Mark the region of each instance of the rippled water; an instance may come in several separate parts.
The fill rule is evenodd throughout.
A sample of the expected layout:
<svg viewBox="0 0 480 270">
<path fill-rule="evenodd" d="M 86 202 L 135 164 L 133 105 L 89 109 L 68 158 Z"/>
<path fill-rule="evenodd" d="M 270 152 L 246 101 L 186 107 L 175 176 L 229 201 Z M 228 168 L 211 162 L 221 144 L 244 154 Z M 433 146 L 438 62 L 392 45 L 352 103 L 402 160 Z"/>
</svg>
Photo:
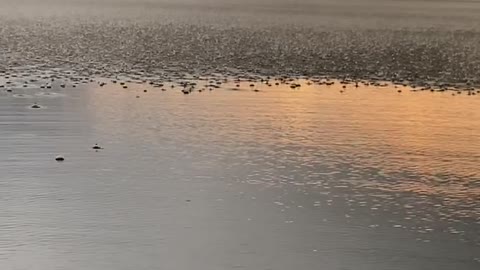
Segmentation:
<svg viewBox="0 0 480 270">
<path fill-rule="evenodd" d="M 155 76 L 167 69 L 209 75 L 214 72 L 242 74 L 247 71 L 268 75 L 309 75 L 330 74 L 339 78 L 346 76 L 365 79 L 375 77 L 393 81 L 407 81 L 411 84 L 456 84 L 480 87 L 480 31 L 480 3 L 467 1 L 454 4 L 439 0 L 427 1 L 382 1 L 370 0 L 348 1 L 275 0 L 247 1 L 203 0 L 197 1 L 149 0 L 133 1 L 129 0 L 111 1 L 69 0 L 17 1 L 1 0 L 0 6 L 0 70 L 35 64 L 42 67 L 54 68 L 63 67 L 94 74 L 112 74 L 141 69 Z"/>
<path fill-rule="evenodd" d="M 312 84 L 300 79 L 301 88 L 293 91 L 287 84 L 271 85 L 243 82 L 238 86 L 230 80 L 218 88 L 184 95 L 177 83 L 165 84 L 165 91 L 147 84 L 127 83 L 127 90 L 107 79 L 87 80 L 73 89 L 71 82 L 63 89 L 56 80 L 51 89 L 41 89 L 38 81 L 0 94 L 0 204 L 0 264 L 3 269 L 194 269 L 442 269 L 477 269 L 479 265 L 480 243 L 480 174 L 478 167 L 480 156 L 480 114 L 480 96 L 453 95 L 449 92 L 411 92 L 408 87 L 347 86 L 345 90 L 339 83 L 332 86 Z M 53 158 L 61 153 L 67 160 L 59 164 Z M 104 149 L 97 152 L 90 147 L 98 142 Z M 34 101 L 41 105 L 41 109 L 30 109 Z M 109 83 L 102 88 L 97 83 L 102 81 Z M 201 80 L 199 86 L 209 82 Z"/>
<path fill-rule="evenodd" d="M 315 1 L 263 0 L 259 1 L 185 0 L 20 1 L 0 0 L 0 235 L 0 269 L 89 269 L 93 270 L 144 269 L 272 269 L 419 269 L 478 269 L 480 265 L 480 96 L 479 3 L 472 1 L 449 3 L 442 1 Z M 65 162 L 55 162 L 56 155 L 64 155 Z M 91 147 L 97 142 L 103 149 L 96 151 Z M 355 80 L 367 79 L 355 88 Z M 332 78 L 351 81 L 345 85 Z M 319 81 L 336 82 L 329 87 Z M 192 86 L 193 92 L 181 93 Z"/>
</svg>

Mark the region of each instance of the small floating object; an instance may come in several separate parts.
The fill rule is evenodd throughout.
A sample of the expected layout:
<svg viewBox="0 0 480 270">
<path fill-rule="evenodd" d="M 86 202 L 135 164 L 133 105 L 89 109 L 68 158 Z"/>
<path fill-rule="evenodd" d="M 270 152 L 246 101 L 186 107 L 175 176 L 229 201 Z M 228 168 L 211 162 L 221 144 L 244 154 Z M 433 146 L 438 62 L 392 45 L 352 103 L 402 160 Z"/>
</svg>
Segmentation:
<svg viewBox="0 0 480 270">
<path fill-rule="evenodd" d="M 403 91 L 401 90 L 397 90 L 398 93 L 401 93 Z"/>
<path fill-rule="evenodd" d="M 40 105 L 39 105 L 36 103 L 35 103 L 30 107 L 33 109 L 37 109 L 41 108 Z"/>
<path fill-rule="evenodd" d="M 186 95 L 186 94 L 190 94 L 190 91 L 189 91 L 185 89 L 181 91 L 183 92 L 182 93 Z"/>
<path fill-rule="evenodd" d="M 6 89 L 6 92 L 12 92 L 12 90 L 13 89 L 10 88 Z"/>
<path fill-rule="evenodd" d="M 59 155 L 55 157 L 55 160 L 59 162 L 62 162 L 66 159 L 61 155 Z"/>
<path fill-rule="evenodd" d="M 142 91 L 146 93 L 148 91 L 146 90 Z"/>
<path fill-rule="evenodd" d="M 259 92 L 261 90 L 256 89 L 252 91 L 256 92 Z"/>
<path fill-rule="evenodd" d="M 124 85 L 123 88 L 126 89 L 129 87 L 126 85 Z"/>
<path fill-rule="evenodd" d="M 141 97 L 137 95 L 136 98 L 140 98 Z"/>
<path fill-rule="evenodd" d="M 97 144 L 95 144 L 92 148 L 92 149 L 99 150 L 104 149 L 101 147 Z"/>
</svg>

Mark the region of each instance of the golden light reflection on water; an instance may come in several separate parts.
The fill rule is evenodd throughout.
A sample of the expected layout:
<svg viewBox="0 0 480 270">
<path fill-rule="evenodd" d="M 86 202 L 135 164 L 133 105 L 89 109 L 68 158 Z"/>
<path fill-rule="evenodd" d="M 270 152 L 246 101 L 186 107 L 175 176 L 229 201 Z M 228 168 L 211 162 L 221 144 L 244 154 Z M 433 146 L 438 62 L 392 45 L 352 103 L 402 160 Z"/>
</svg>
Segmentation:
<svg viewBox="0 0 480 270">
<path fill-rule="evenodd" d="M 330 173 L 324 168 L 329 168 L 333 171 L 342 170 L 343 166 L 352 166 L 352 177 L 344 176 L 338 181 L 345 181 L 365 187 L 394 191 L 444 196 L 457 199 L 480 198 L 480 173 L 478 169 L 480 158 L 480 111 L 480 96 L 455 95 L 449 93 L 411 92 L 408 87 L 395 87 L 391 85 L 385 87 L 363 86 L 359 88 L 349 85 L 344 90 L 338 82 L 334 86 L 307 85 L 305 81 L 299 81 L 303 86 L 294 91 L 286 84 L 269 86 L 258 83 L 252 89 L 246 81 L 237 88 L 234 83 L 226 83 L 219 89 L 183 95 L 178 87 L 164 92 L 149 86 L 131 84 L 128 89 L 122 89 L 116 84 L 100 89 L 91 89 L 92 119 L 100 131 L 114 136 L 132 136 L 156 145 L 168 141 L 184 146 L 205 147 L 211 142 L 212 150 L 248 159 L 247 150 L 264 149 L 266 155 L 274 155 L 278 163 L 296 161 L 300 167 L 305 165 L 309 176 L 319 172 Z M 366 174 L 365 170 L 376 170 L 376 175 Z M 203 85 L 206 81 L 200 81 L 197 85 Z M 298 183 L 307 180 L 299 178 Z"/>
</svg>

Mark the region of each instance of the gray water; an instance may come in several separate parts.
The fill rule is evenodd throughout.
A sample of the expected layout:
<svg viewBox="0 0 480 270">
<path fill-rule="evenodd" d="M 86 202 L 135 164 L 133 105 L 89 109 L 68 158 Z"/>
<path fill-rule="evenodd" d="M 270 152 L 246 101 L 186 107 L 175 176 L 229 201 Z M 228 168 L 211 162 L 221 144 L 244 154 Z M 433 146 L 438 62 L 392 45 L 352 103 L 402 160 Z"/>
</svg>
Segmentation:
<svg viewBox="0 0 480 270">
<path fill-rule="evenodd" d="M 232 91 L 233 82 L 212 91 L 183 95 L 177 87 L 166 91 L 146 85 L 131 83 L 124 90 L 116 83 L 101 87 L 94 82 L 64 89 L 54 83 L 52 90 L 35 87 L 20 88 L 0 95 L 1 205 L 0 265 L 5 269 L 330 269 L 478 269 L 480 251 L 478 202 L 480 177 L 478 170 L 480 125 L 478 112 L 479 98 L 465 95 L 452 96 L 448 93 L 410 92 L 404 87 L 401 94 L 393 87 L 366 87 L 339 92 L 341 86 L 309 86 L 302 80 L 302 89 L 293 92 L 287 85 L 258 87 L 260 92 L 253 92 L 245 81 L 238 90 Z M 54 156 L 65 155 L 66 162 L 55 162 Z M 98 142 L 104 149 L 97 152 L 90 147 Z M 30 109 L 35 101 L 43 108 Z"/>
<path fill-rule="evenodd" d="M 389 1 L 367 0 L 316 1 L 306 0 L 297 1 L 281 0 L 244 1 L 206 0 L 196 1 L 150 0 L 134 1 L 38 0 L 17 1 L 1 0 L 0 6 L 0 70 L 31 65 L 52 68 L 64 67 L 93 74 L 112 74 L 140 69 L 154 76 L 167 69 L 209 75 L 216 72 L 241 74 L 245 72 L 268 75 L 311 75 L 328 74 L 339 78 L 346 76 L 367 79 L 374 77 L 392 81 L 407 81 L 413 84 L 457 84 L 480 87 L 480 31 L 480 5 L 476 0 L 451 3 L 447 1 Z"/>
<path fill-rule="evenodd" d="M 480 265 L 480 111 L 480 91 L 463 89 L 478 86 L 479 63 L 478 2 L 414 1 L 227 1 L 73 1 L 0 1 L 0 269 L 89 269 L 93 270 L 142 269 L 283 269 L 380 269 L 478 269 Z M 383 86 L 321 85 L 298 74 L 327 75 L 335 78 L 356 77 L 400 82 Z M 292 83 L 270 78 L 271 86 L 260 82 L 261 75 L 291 75 Z M 182 93 L 181 81 L 197 82 L 197 87 L 188 96 Z M 411 87 L 406 85 L 437 85 L 448 83 L 447 89 Z M 250 81 L 234 82 L 238 77 L 255 78 Z M 56 155 L 64 155 L 65 162 L 55 162 Z M 105 149 L 97 151 L 91 148 L 96 142 Z M 128 83 L 125 89 L 111 79 Z M 294 82 L 303 85 L 293 90 L 290 86 Z M 30 108 L 36 102 L 41 108 Z"/>
</svg>

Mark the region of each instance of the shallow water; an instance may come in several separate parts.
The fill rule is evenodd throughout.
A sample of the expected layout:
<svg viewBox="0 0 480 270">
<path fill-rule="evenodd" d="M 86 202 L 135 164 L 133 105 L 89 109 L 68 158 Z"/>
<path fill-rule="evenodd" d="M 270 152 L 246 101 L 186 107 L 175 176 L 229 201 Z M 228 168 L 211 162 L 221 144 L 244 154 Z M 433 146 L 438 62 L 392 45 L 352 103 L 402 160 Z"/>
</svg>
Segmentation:
<svg viewBox="0 0 480 270">
<path fill-rule="evenodd" d="M 293 90 L 286 84 L 268 86 L 259 82 L 242 82 L 238 88 L 231 80 L 218 88 L 184 95 L 176 83 L 165 84 L 165 91 L 147 84 L 127 83 L 127 90 L 105 78 L 73 87 L 69 82 L 64 89 L 56 80 L 50 89 L 40 89 L 38 81 L 0 94 L 0 204 L 0 264 L 3 269 L 150 269 L 154 268 L 181 269 L 478 269 L 480 249 L 480 174 L 478 167 L 480 148 L 479 96 L 454 95 L 449 92 L 412 92 L 409 87 L 343 86 L 308 85 L 303 79 L 299 89 Z M 54 159 L 59 154 L 65 155 L 66 161 L 58 164 Z M 97 152 L 90 148 L 98 142 L 104 149 Z M 41 105 L 41 109 L 30 109 L 34 101 Z M 199 88 L 208 81 L 197 81 Z M 99 81 L 104 81 L 108 84 L 100 88 Z"/>
</svg>

